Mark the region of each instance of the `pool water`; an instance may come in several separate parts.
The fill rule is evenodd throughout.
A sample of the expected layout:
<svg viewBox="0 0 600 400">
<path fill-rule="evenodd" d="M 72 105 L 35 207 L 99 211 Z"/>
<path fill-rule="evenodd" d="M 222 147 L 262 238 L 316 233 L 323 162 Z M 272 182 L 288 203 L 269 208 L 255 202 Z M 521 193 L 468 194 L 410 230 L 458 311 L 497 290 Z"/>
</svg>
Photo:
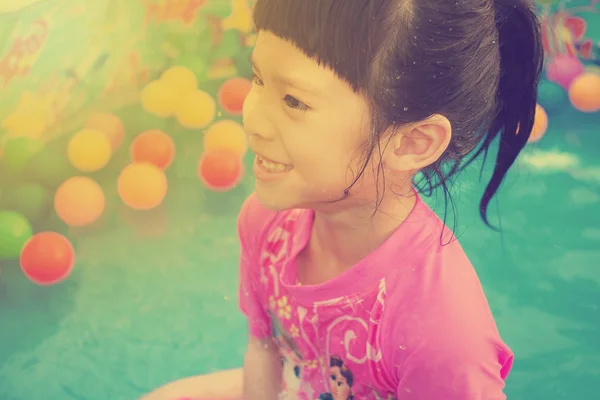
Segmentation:
<svg viewBox="0 0 600 400">
<path fill-rule="evenodd" d="M 0 278 L 0 400 L 131 400 L 173 379 L 240 366 L 246 339 L 245 322 L 237 308 L 236 298 L 238 249 L 234 225 L 239 207 L 252 188 L 252 179 L 248 174 L 240 186 L 228 193 L 213 193 L 203 188 L 194 174 L 202 143 L 197 134 L 176 133 L 179 155 L 169 171 L 169 193 L 163 205 L 152 212 L 137 214 L 122 206 L 115 193 L 115 175 L 102 174 L 108 201 L 105 217 L 92 228 L 67 232 L 77 248 L 78 261 L 70 279 L 54 287 L 39 287 L 26 280 L 16 263 L 3 263 Z M 600 115 L 583 115 L 571 110 L 550 118 L 550 129 L 543 141 L 529 147 L 503 187 L 498 204 L 492 205 L 492 213 L 502 215 L 502 235 L 486 228 L 478 217 L 477 203 L 483 188 L 475 168 L 465 172 L 453 189 L 457 233 L 481 278 L 502 334 L 517 356 L 506 390 L 509 399 L 580 400 L 598 398 L 600 379 Z M 136 107 L 120 112 L 130 131 L 139 131 L 153 124 Z M 434 198 L 428 201 L 436 211 L 443 213 L 443 202 Z M 126 163 L 126 147 L 112 164 Z M 40 228 L 61 226 L 52 217 Z M 454 217 L 450 214 L 448 224 L 454 227 Z"/>
</svg>

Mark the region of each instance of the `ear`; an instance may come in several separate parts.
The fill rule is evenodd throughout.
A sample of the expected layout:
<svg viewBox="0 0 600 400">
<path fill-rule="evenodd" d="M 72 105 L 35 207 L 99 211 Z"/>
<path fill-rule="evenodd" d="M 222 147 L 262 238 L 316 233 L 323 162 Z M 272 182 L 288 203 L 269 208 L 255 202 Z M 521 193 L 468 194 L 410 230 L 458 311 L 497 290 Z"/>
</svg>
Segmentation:
<svg viewBox="0 0 600 400">
<path fill-rule="evenodd" d="M 422 121 L 397 128 L 392 135 L 388 142 L 384 147 L 383 161 L 385 168 L 393 172 L 415 172 L 432 164 L 440 158 L 447 148 L 450 142 L 452 135 L 452 130 L 450 122 L 447 118 L 441 115 L 434 115 Z"/>
</svg>

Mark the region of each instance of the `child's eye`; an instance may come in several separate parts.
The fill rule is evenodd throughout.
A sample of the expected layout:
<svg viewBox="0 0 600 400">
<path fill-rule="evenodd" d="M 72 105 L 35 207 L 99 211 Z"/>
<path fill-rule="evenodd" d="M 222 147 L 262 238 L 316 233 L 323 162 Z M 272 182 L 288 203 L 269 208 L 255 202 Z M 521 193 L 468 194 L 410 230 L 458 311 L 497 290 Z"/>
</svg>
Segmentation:
<svg viewBox="0 0 600 400">
<path fill-rule="evenodd" d="M 283 100 L 286 104 L 288 107 L 302 111 L 306 111 L 308 108 L 308 106 L 295 98 L 287 94 Z"/>
<path fill-rule="evenodd" d="M 252 76 L 252 82 L 258 85 L 259 86 L 263 86 L 263 82 L 253 71 Z"/>
</svg>

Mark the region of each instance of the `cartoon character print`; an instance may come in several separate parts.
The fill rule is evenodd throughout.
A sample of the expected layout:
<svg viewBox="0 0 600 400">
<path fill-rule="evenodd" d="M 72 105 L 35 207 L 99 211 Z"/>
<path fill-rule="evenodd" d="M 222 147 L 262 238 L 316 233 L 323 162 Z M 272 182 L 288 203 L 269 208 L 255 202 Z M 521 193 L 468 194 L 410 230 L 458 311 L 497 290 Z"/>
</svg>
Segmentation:
<svg viewBox="0 0 600 400">
<path fill-rule="evenodd" d="M 354 376 L 351 370 L 347 367 L 342 359 L 336 356 L 331 356 L 329 364 L 330 392 L 322 393 L 317 400 L 353 400 L 352 388 L 354 383 Z"/>
<path fill-rule="evenodd" d="M 285 329 L 277 317 L 269 310 L 269 315 L 273 329 L 272 335 L 278 346 L 282 364 L 282 391 L 280 395 L 280 400 L 288 400 L 296 399 L 302 382 L 301 374 L 302 370 L 301 366 L 303 362 L 303 358 L 298 347 L 292 337 Z"/>
</svg>

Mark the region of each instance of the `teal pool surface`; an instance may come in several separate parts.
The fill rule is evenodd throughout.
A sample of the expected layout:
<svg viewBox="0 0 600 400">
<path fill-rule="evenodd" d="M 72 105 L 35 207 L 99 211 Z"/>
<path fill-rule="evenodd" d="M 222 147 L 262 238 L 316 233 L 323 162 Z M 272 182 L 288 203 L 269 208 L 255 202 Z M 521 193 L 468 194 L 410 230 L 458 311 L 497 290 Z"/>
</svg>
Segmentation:
<svg viewBox="0 0 600 400">
<path fill-rule="evenodd" d="M 249 174 L 239 187 L 228 193 L 213 193 L 203 188 L 195 175 L 196 163 L 201 151 L 201 139 L 189 133 L 178 133 L 178 157 L 169 172 L 170 191 L 163 205 L 150 213 L 136 214 L 124 208 L 114 193 L 116 178 L 103 174 L 108 202 L 105 218 L 93 228 L 67 232 L 77 248 L 78 262 L 69 280 L 52 287 L 39 287 L 27 281 L 15 262 L 0 265 L 0 400 L 131 400 L 173 379 L 240 366 L 246 340 L 245 323 L 237 308 L 236 294 L 238 253 L 235 226 L 238 207 L 253 188 Z M 477 205 L 482 189 L 476 170 L 466 171 L 453 190 L 458 217 L 456 230 L 483 283 L 503 337 L 516 354 L 515 364 L 506 386 L 509 400 L 587 400 L 599 397 L 600 385 L 600 114 L 585 115 L 569 110 L 559 116 L 551 116 L 549 131 L 543 141 L 529 147 L 503 187 L 497 208 L 502 217 L 503 235 L 491 231 L 479 221 Z M 136 108 L 121 112 L 132 132 L 147 129 L 149 123 Z M 443 213 L 443 204 L 433 198 L 429 203 L 438 211 Z M 114 163 L 125 163 L 126 145 Z M 52 217 L 40 228 L 60 226 Z"/>
</svg>

